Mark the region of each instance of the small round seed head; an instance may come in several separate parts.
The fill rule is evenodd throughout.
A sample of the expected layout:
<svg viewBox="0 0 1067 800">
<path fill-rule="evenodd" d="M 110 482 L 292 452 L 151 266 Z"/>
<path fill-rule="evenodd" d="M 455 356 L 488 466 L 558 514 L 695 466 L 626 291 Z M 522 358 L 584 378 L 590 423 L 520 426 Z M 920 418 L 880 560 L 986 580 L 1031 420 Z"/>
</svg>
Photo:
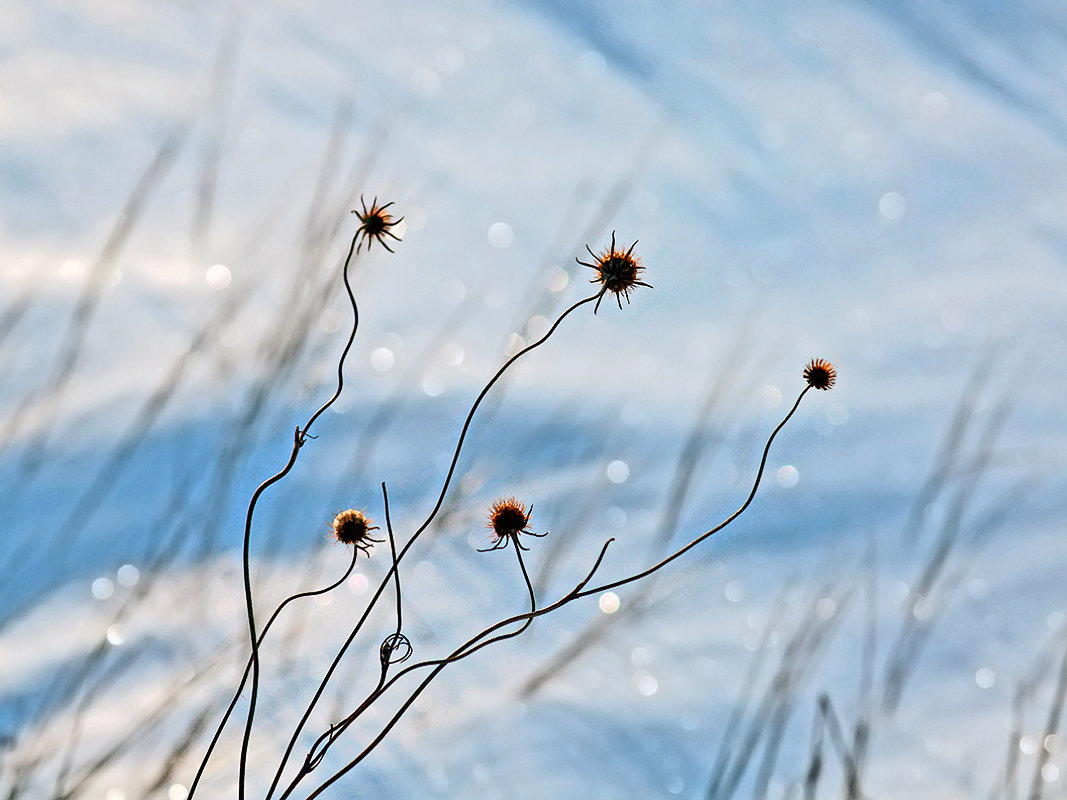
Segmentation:
<svg viewBox="0 0 1067 800">
<path fill-rule="evenodd" d="M 597 274 L 589 282 L 601 284 L 601 290 L 594 309 L 594 314 L 598 309 L 601 301 L 606 293 L 610 292 L 615 296 L 620 309 L 623 297 L 629 302 L 630 292 L 637 286 L 652 288 L 650 284 L 639 280 L 640 273 L 644 271 L 639 258 L 632 254 L 637 241 L 624 250 L 616 246 L 615 232 L 612 231 L 611 246 L 601 253 L 596 255 L 586 244 L 586 248 L 594 260 L 593 264 L 576 259 L 577 263 L 595 270 Z"/>
<path fill-rule="evenodd" d="M 379 529 L 372 525 L 370 520 L 362 511 L 355 509 L 348 509 L 337 514 L 332 523 L 332 532 L 337 541 L 347 545 L 353 545 L 368 555 L 373 544 L 383 540 L 371 538 L 370 531 Z"/>
<path fill-rule="evenodd" d="M 390 229 L 402 221 L 403 217 L 395 218 L 385 210 L 393 205 L 393 201 L 379 206 L 375 196 L 370 209 L 366 206 L 362 194 L 360 200 L 362 209 L 362 213 L 358 210 L 353 210 L 360 222 L 356 235 L 359 240 L 357 247 L 358 254 L 363 244 L 367 244 L 369 250 L 373 241 L 377 241 L 390 252 L 394 252 L 385 241 L 384 237 L 388 236 L 397 241 L 401 240 Z"/>
<path fill-rule="evenodd" d="M 505 548 L 512 542 L 518 550 L 528 550 L 520 541 L 521 534 L 542 538 L 548 533 L 534 533 L 528 527 L 533 508 L 532 504 L 528 509 L 513 496 L 496 500 L 490 508 L 487 522 L 491 532 L 490 536 L 492 543 L 488 548 L 480 549 L 479 553 Z"/>
<path fill-rule="evenodd" d="M 494 541 L 499 541 L 508 537 L 516 537 L 521 533 L 526 532 L 530 515 L 525 506 L 514 497 L 508 497 L 497 500 L 492 504 L 488 519 L 488 524 L 491 529 Z"/>
<path fill-rule="evenodd" d="M 820 390 L 829 390 L 835 384 L 837 372 L 831 363 L 821 358 L 817 358 L 810 361 L 804 369 L 803 376 L 808 385 L 813 388 Z"/>
</svg>

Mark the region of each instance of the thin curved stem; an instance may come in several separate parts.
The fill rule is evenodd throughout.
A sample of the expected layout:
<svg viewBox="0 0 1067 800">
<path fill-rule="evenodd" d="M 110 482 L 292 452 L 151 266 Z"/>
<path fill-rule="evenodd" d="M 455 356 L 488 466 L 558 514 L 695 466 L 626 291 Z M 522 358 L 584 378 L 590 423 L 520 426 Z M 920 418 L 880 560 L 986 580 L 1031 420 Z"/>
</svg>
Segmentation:
<svg viewBox="0 0 1067 800">
<path fill-rule="evenodd" d="M 383 642 L 380 650 L 381 672 L 379 682 L 366 701 L 357 710 L 340 722 L 333 725 L 314 742 L 299 774 L 282 797 L 287 797 L 302 777 L 317 767 L 327 750 L 333 743 L 358 717 L 377 696 L 385 684 L 394 649 L 405 644 L 408 652 L 396 660 L 403 661 L 412 654 L 410 644 L 402 634 L 403 623 L 402 604 L 402 590 L 399 573 L 399 569 L 395 569 L 396 603 L 397 624 L 394 633 Z M 386 525 L 393 564 L 396 565 L 397 552 L 391 521 L 391 514 L 385 482 L 381 482 L 386 519 Z M 322 745 L 321 751 L 316 750 Z"/>
<path fill-rule="evenodd" d="M 395 578 L 396 598 L 396 607 L 397 621 L 395 635 L 400 636 L 403 627 L 402 604 L 402 594 L 396 546 L 391 520 L 390 509 L 386 486 L 384 480 L 381 485 L 383 494 L 383 500 L 386 518 L 386 525 L 393 565 L 392 571 Z"/>
<path fill-rule="evenodd" d="M 312 425 L 339 397 L 343 388 L 343 372 L 344 362 L 354 341 L 359 323 L 358 309 L 349 279 L 348 271 L 359 236 L 357 229 L 342 268 L 343 281 L 353 313 L 353 326 L 347 342 L 338 362 L 338 385 L 333 395 L 314 413 L 303 427 L 296 429 L 293 447 L 288 462 L 283 469 L 262 483 L 253 494 L 246 515 L 242 552 L 242 566 L 246 611 L 251 649 L 252 677 L 249 705 L 241 747 L 239 765 L 238 800 L 245 800 L 247 756 L 258 695 L 260 669 L 258 636 L 256 629 L 251 583 L 250 556 L 251 527 L 255 507 L 260 497 L 270 486 L 284 478 L 294 466 L 300 449 L 306 442 Z"/>
<path fill-rule="evenodd" d="M 578 599 L 637 581 L 661 569 L 733 522 L 751 505 L 762 479 L 772 443 L 797 410 L 804 396 L 811 387 L 805 386 L 790 410 L 768 437 L 750 493 L 740 507 L 722 522 L 694 539 L 667 557 L 639 573 L 590 589 L 585 588 L 599 567 L 612 539 L 605 543 L 593 567 L 582 581 L 565 596 L 547 606 L 497 622 L 470 639 L 458 648 L 447 658 L 436 661 L 421 662 L 398 672 L 382 689 L 381 694 L 404 675 L 414 670 L 433 665 L 433 669 L 394 715 L 379 734 L 351 761 L 315 790 L 306 800 L 312 800 L 357 765 L 378 746 L 430 682 L 449 664 L 469 656 L 484 646 L 519 634 L 528 628 L 534 618 L 550 613 Z M 482 641 L 496 631 L 519 622 L 522 626 L 512 633 L 504 634 Z"/>
<path fill-rule="evenodd" d="M 337 387 L 334 393 L 309 419 L 302 432 L 305 437 L 314 423 L 341 395 L 344 384 L 343 370 L 345 361 L 353 345 L 359 325 L 359 315 L 358 308 L 350 281 L 348 270 L 353 254 L 352 248 L 359 236 L 358 231 L 351 245 L 342 270 L 343 281 L 353 314 L 353 325 L 347 342 L 338 361 L 337 376 Z"/>
<path fill-rule="evenodd" d="M 192 800 L 214 749 L 236 705 L 248 679 L 252 666 L 252 660 L 250 656 L 242 677 L 235 693 L 215 732 L 189 789 L 188 798 Z M 345 572 L 338 580 L 322 589 L 298 593 L 287 598 L 277 607 L 260 632 L 257 644 L 261 647 L 267 633 L 284 608 L 290 603 L 303 598 L 326 594 L 339 586 L 347 579 L 354 569 L 359 551 L 353 547 L 353 555 L 351 563 Z"/>
<path fill-rule="evenodd" d="M 749 506 L 755 497 L 764 472 L 772 443 L 780 431 L 796 412 L 802 399 L 811 387 L 806 385 L 798 396 L 794 404 L 788 413 L 776 427 L 769 437 L 764 448 L 760 464 L 751 491 L 742 505 L 732 514 L 721 523 L 696 538 L 669 556 L 645 570 L 627 578 L 580 592 L 579 597 L 595 594 L 637 581 L 657 571 L 730 524 L 740 516 Z"/>
<path fill-rule="evenodd" d="M 528 592 L 531 605 L 531 611 L 536 611 L 536 601 L 533 586 L 522 556 L 522 551 L 518 544 L 517 538 L 513 537 L 513 542 L 515 545 L 515 551 Z"/>
<path fill-rule="evenodd" d="M 267 800 L 271 798 L 303 729 L 318 703 L 341 660 L 364 625 L 389 584 L 400 563 L 416 541 L 429 526 L 440 510 L 454 474 L 466 437 L 475 414 L 487 394 L 508 369 L 521 357 L 544 344 L 555 332 L 564 319 L 580 307 L 597 299 L 598 295 L 592 295 L 576 302 L 561 313 L 551 327 L 541 338 L 520 350 L 506 361 L 490 379 L 474 401 L 461 429 L 447 473 L 437 500 L 430 513 L 397 555 L 392 566 L 371 598 L 366 609 L 342 645 L 322 679 L 292 735 L 276 772 Z"/>
<path fill-rule="evenodd" d="M 616 540 L 610 537 L 604 544 L 592 567 L 585 577 L 570 593 L 551 605 L 538 610 L 533 614 L 523 614 L 498 623 L 472 637 L 448 656 L 440 659 L 428 660 L 411 665 L 398 672 L 381 690 L 386 691 L 401 678 L 418 669 L 447 664 L 466 658 L 486 646 L 511 637 L 514 633 L 504 634 L 482 641 L 483 637 L 498 629 L 518 621 L 530 621 L 534 618 L 563 606 L 572 600 L 572 595 L 585 586 L 599 568 L 610 544 Z M 518 631 L 519 634 L 527 628 L 528 624 Z"/>
<path fill-rule="evenodd" d="M 463 424 L 444 483 L 434 507 L 426 519 L 415 532 L 400 553 L 400 559 L 429 525 L 439 512 L 454 474 L 467 433 L 479 406 L 490 390 L 509 368 L 521 357 L 545 343 L 553 334 L 566 317 L 583 305 L 597 299 L 597 294 L 575 302 L 559 315 L 554 323 L 541 338 L 520 350 L 506 361 L 486 384 L 474 402 Z"/>
<path fill-rule="evenodd" d="M 319 795 L 353 768 L 375 747 L 380 743 L 427 686 L 447 665 L 467 656 L 489 644 L 518 636 L 526 630 L 532 622 L 537 610 L 535 593 L 516 538 L 512 537 L 515 551 L 529 595 L 531 610 L 524 623 L 517 630 L 493 638 L 465 652 L 461 649 L 454 652 L 452 656 L 441 661 L 435 668 L 422 682 L 405 702 L 385 727 L 359 756 L 328 779 L 307 797 L 311 800 Z M 409 669 L 401 672 L 377 692 L 378 697 L 402 675 L 410 671 Z"/>
<path fill-rule="evenodd" d="M 247 753 L 258 692 L 259 674 L 260 669 L 258 639 L 255 621 L 251 586 L 250 563 L 250 538 L 252 519 L 255 506 L 259 498 L 267 488 L 285 477 L 295 464 L 299 450 L 303 443 L 300 431 L 297 427 L 294 438 L 294 443 L 289 460 L 283 469 L 261 484 L 253 494 L 246 516 L 245 528 L 243 540 L 243 579 L 248 627 L 251 642 L 252 682 L 249 708 L 242 740 L 239 769 L 239 800 L 244 800 L 247 759 Z"/>
</svg>

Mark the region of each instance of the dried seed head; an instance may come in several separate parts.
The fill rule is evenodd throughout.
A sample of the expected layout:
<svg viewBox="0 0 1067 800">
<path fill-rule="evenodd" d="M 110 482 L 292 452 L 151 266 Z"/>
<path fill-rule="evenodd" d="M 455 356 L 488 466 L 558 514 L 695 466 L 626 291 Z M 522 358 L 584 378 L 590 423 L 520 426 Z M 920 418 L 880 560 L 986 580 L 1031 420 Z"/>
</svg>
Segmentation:
<svg viewBox="0 0 1067 800">
<path fill-rule="evenodd" d="M 337 514 L 332 523 L 332 532 L 337 541 L 347 545 L 353 545 L 364 553 L 369 555 L 372 545 L 384 540 L 371 538 L 370 531 L 379 529 L 372 525 L 370 520 L 362 511 L 355 509 L 348 509 Z"/>
<path fill-rule="evenodd" d="M 546 535 L 533 533 L 528 526 L 533 507 L 527 508 L 514 497 L 500 498 L 492 504 L 488 517 L 488 526 L 491 530 L 490 537 L 493 545 L 485 550 L 495 550 L 506 546 L 509 541 L 514 541 L 520 549 L 526 549 L 519 541 L 520 533 L 538 537 Z"/>
<path fill-rule="evenodd" d="M 490 510 L 488 526 L 492 529 L 495 540 L 511 536 L 516 536 L 527 528 L 529 515 L 524 505 L 514 497 L 507 497 L 494 502 Z"/>
<path fill-rule="evenodd" d="M 820 358 L 817 358 L 810 361 L 804 369 L 803 376 L 808 385 L 813 388 L 821 390 L 828 390 L 833 387 L 836 380 L 836 370 L 830 362 Z"/>
<path fill-rule="evenodd" d="M 577 263 L 595 270 L 598 274 L 589 282 L 601 284 L 601 291 L 594 309 L 595 314 L 604 295 L 609 292 L 615 295 L 618 304 L 621 310 L 621 301 L 624 297 L 629 302 L 630 292 L 637 286 L 653 287 L 637 278 L 644 269 L 639 258 L 633 255 L 633 250 L 637 243 L 636 240 L 627 250 L 617 249 L 615 234 L 613 230 L 610 247 L 599 255 L 595 253 L 586 245 L 586 249 L 594 259 L 594 264 L 576 259 Z"/>
<path fill-rule="evenodd" d="M 384 237 L 388 236 L 397 241 L 401 241 L 390 229 L 402 221 L 403 217 L 395 218 L 385 210 L 394 204 L 390 202 L 379 206 L 375 197 L 370 208 L 366 207 L 362 194 L 360 200 L 362 209 L 362 213 L 358 210 L 353 210 L 360 222 L 356 235 L 360 241 L 357 247 L 357 254 L 365 242 L 370 250 L 372 241 L 377 241 L 390 252 L 394 252 L 385 241 Z"/>
</svg>

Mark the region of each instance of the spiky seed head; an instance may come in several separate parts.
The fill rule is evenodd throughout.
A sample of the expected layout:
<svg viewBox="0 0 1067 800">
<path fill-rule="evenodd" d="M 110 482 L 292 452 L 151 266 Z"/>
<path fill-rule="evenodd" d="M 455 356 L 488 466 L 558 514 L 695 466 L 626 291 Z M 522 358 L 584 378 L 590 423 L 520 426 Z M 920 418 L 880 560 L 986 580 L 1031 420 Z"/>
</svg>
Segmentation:
<svg viewBox="0 0 1067 800">
<path fill-rule="evenodd" d="M 804 369 L 803 376 L 808 385 L 813 388 L 820 390 L 828 390 L 834 386 L 837 374 L 835 369 L 831 363 L 821 358 L 815 358 L 810 361 Z"/>
<path fill-rule="evenodd" d="M 360 225 L 357 229 L 356 236 L 359 241 L 357 251 L 358 253 L 365 242 L 369 250 L 372 242 L 377 241 L 390 252 L 394 252 L 385 241 L 384 237 L 388 236 L 399 242 L 401 240 L 390 230 L 402 221 L 403 217 L 395 218 L 385 210 L 394 204 L 390 202 L 383 205 L 378 205 L 377 196 L 372 200 L 371 208 L 367 208 L 362 194 L 360 198 L 362 212 L 356 209 L 351 212 L 357 215 Z"/>
<path fill-rule="evenodd" d="M 594 310 L 596 312 L 604 295 L 609 292 L 615 296 L 620 309 L 623 297 L 629 302 L 630 292 L 637 286 L 652 288 L 650 284 L 638 279 L 644 269 L 639 258 L 632 253 L 638 241 L 634 241 L 626 250 L 616 246 L 615 232 L 612 231 L 611 245 L 599 254 L 594 253 L 586 244 L 586 248 L 594 260 L 593 264 L 576 259 L 577 263 L 595 270 L 597 274 L 589 282 L 601 284 L 601 291 Z"/>
<path fill-rule="evenodd" d="M 371 524 L 371 520 L 361 511 L 355 509 L 347 509 L 337 514 L 332 523 L 332 530 L 335 537 L 339 542 L 348 545 L 354 545 L 362 549 L 366 552 L 372 544 L 378 541 L 370 537 L 370 531 L 378 529 Z"/>
<path fill-rule="evenodd" d="M 492 504 L 487 523 L 493 532 L 494 542 L 509 537 L 516 537 L 521 533 L 526 532 L 530 515 L 525 506 L 514 497 L 500 498 Z"/>
</svg>

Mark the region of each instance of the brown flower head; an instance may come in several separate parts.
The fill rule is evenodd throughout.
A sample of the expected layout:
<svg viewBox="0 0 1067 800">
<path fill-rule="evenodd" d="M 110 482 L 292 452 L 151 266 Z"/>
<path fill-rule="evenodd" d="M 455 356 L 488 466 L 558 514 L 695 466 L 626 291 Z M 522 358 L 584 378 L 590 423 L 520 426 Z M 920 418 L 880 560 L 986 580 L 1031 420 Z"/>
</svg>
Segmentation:
<svg viewBox="0 0 1067 800">
<path fill-rule="evenodd" d="M 528 527 L 530 517 L 532 513 L 533 505 L 527 510 L 525 506 L 513 496 L 496 500 L 492 505 L 488 517 L 488 525 L 491 530 L 490 536 L 492 543 L 490 547 L 478 551 L 485 552 L 506 547 L 509 541 L 513 541 L 521 549 L 526 549 L 519 540 L 519 534 L 525 534 L 538 537 L 547 535 L 533 533 Z"/>
<path fill-rule="evenodd" d="M 803 376 L 809 387 L 821 390 L 828 390 L 833 387 L 836 380 L 836 370 L 830 362 L 820 358 L 817 358 L 810 361 L 804 369 Z"/>
<path fill-rule="evenodd" d="M 390 202 L 379 206 L 375 196 L 369 211 L 366 206 L 362 194 L 360 200 L 362 209 L 362 213 L 358 210 L 353 210 L 360 222 L 356 235 L 360 239 L 357 249 L 357 254 L 364 243 L 367 243 L 369 251 L 372 241 L 377 241 L 390 252 L 394 252 L 385 241 L 384 237 L 388 236 L 397 241 L 401 240 L 390 229 L 402 221 L 403 217 L 395 218 L 385 210 L 394 204 Z"/>
<path fill-rule="evenodd" d="M 624 297 L 629 302 L 629 294 L 636 286 L 653 287 L 637 278 L 644 269 L 639 258 L 633 255 L 633 250 L 637 243 L 636 240 L 627 250 L 617 249 L 615 234 L 613 230 L 610 247 L 599 255 L 595 253 L 586 244 L 586 248 L 594 260 L 593 264 L 576 259 L 577 263 L 595 270 L 598 274 L 589 281 L 593 283 L 600 283 L 602 287 L 594 309 L 594 314 L 598 309 L 601 301 L 607 292 L 614 294 L 621 310 L 621 301 Z"/>
<path fill-rule="evenodd" d="M 378 530 L 377 526 L 372 526 L 371 521 L 362 511 L 355 509 L 348 509 L 337 514 L 332 523 L 332 532 L 337 541 L 347 545 L 353 545 L 364 554 L 369 555 L 372 545 L 385 540 L 370 537 L 370 531 Z"/>
</svg>

